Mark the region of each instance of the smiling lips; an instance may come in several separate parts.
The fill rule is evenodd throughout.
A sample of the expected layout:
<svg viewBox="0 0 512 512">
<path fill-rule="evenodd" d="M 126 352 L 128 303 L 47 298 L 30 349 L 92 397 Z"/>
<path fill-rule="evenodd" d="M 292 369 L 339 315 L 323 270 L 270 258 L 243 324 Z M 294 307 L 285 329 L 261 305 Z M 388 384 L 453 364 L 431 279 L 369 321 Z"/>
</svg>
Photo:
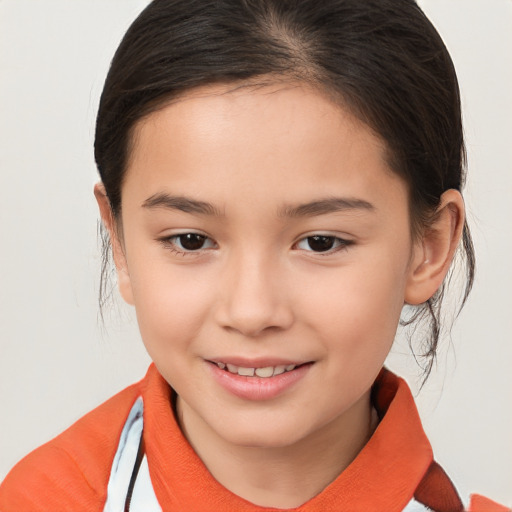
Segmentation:
<svg viewBox="0 0 512 512">
<path fill-rule="evenodd" d="M 272 399 L 280 395 L 303 379 L 308 373 L 314 362 L 270 365 L 270 361 L 253 366 L 248 366 L 237 365 L 231 362 L 208 361 L 215 381 L 228 392 L 244 400 L 259 401 Z"/>
<path fill-rule="evenodd" d="M 233 374 L 237 374 L 241 376 L 268 378 L 294 370 L 299 365 L 293 364 L 272 366 L 260 367 L 257 368 L 253 367 L 243 367 L 228 363 L 217 362 L 216 364 L 220 369 L 225 370 Z"/>
</svg>

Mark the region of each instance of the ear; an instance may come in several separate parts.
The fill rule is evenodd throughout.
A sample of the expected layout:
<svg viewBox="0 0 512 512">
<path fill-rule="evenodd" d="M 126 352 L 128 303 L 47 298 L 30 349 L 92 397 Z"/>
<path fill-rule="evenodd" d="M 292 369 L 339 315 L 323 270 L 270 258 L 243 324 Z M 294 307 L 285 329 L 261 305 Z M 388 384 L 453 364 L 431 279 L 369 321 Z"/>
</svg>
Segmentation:
<svg viewBox="0 0 512 512">
<path fill-rule="evenodd" d="M 119 290 L 124 300 L 129 304 L 134 305 L 131 283 L 125 254 L 122 242 L 120 238 L 119 227 L 114 217 L 104 185 L 100 182 L 94 186 L 94 194 L 98 204 L 101 218 L 103 223 L 109 234 L 113 257 L 117 272 Z"/>
<path fill-rule="evenodd" d="M 405 293 L 405 302 L 412 305 L 424 303 L 434 295 L 441 285 L 449 269 L 461 237 L 464 224 L 464 205 L 462 197 L 459 191 L 451 189 L 443 193 L 433 223 L 424 232 L 420 240 L 415 243 Z"/>
</svg>

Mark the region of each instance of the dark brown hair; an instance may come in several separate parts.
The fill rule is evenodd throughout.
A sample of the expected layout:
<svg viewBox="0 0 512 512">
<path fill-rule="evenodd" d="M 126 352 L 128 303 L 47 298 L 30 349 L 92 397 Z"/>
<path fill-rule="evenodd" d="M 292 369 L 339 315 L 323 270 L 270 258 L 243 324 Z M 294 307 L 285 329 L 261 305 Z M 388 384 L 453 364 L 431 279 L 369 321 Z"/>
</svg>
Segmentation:
<svg viewBox="0 0 512 512">
<path fill-rule="evenodd" d="M 375 131 L 387 144 L 390 167 L 408 183 L 410 194 L 411 227 L 415 235 L 425 228 L 434 214 L 444 191 L 451 188 L 461 190 L 465 175 L 465 154 L 458 83 L 451 58 L 439 34 L 413 0 L 153 0 L 131 25 L 115 54 L 102 93 L 96 124 L 95 159 L 115 217 L 122 209 L 121 191 L 130 150 L 131 132 L 138 121 L 189 89 L 212 83 L 252 83 L 290 79 L 306 82 L 340 100 L 344 106 Z M 434 363 L 441 327 L 441 304 L 444 293 L 444 285 L 430 300 L 415 308 L 404 324 L 414 324 L 423 319 L 430 324 L 420 356 L 425 356 L 426 376 Z M 474 281 L 474 253 L 469 230 L 465 223 L 461 252 L 466 264 L 466 283 L 460 308 L 464 303 Z M 108 266 L 105 257 L 99 302 L 106 298 L 105 278 Z"/>
</svg>

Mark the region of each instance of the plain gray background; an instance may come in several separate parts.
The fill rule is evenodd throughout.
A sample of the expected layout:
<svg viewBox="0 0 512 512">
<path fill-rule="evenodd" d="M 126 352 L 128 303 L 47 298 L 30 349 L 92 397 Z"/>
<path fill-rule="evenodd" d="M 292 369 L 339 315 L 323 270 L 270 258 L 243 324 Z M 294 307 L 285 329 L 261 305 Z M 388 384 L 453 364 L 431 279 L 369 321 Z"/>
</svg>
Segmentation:
<svg viewBox="0 0 512 512">
<path fill-rule="evenodd" d="M 95 112 L 108 64 L 125 29 L 147 2 L 142 0 L 0 0 L 0 480 L 17 460 L 33 448 L 50 439 L 89 410 L 130 383 L 142 377 L 149 362 L 138 335 L 133 312 L 121 304 L 107 316 L 105 328 L 98 319 L 97 295 L 99 274 L 99 254 L 96 235 L 97 211 L 91 188 L 97 179 L 92 152 Z M 443 340 L 438 367 L 416 400 L 436 456 L 466 497 L 470 491 L 483 493 L 506 504 L 512 505 L 512 326 L 511 273 L 512 235 L 512 69 L 509 58 L 512 45 L 512 2 L 508 0 L 424 0 L 419 3 L 437 27 L 454 58 L 461 85 L 469 159 L 469 179 L 465 197 L 478 255 L 478 272 L 474 291 L 449 340 Z M 403 342 L 398 344 L 388 363 L 417 389 L 417 369 Z"/>
</svg>

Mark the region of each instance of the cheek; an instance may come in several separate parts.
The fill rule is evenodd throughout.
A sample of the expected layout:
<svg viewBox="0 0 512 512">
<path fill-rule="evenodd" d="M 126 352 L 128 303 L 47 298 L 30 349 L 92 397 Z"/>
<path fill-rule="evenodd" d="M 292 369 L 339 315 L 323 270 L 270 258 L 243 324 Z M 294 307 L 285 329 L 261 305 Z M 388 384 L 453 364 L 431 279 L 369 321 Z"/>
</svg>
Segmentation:
<svg viewBox="0 0 512 512">
<path fill-rule="evenodd" d="M 172 266 L 168 264 L 153 262 L 153 265 L 145 264 L 132 266 L 131 276 L 134 301 L 141 336 L 151 356 L 156 351 L 170 351 L 187 345 L 198 333 L 205 324 L 210 310 L 213 292 L 216 288 L 210 282 L 184 266 Z"/>
<path fill-rule="evenodd" d="M 356 264 L 346 266 L 308 280 L 308 276 L 303 276 L 309 293 L 302 296 L 302 316 L 310 323 L 310 327 L 321 329 L 326 344 L 335 339 L 334 350 L 338 349 L 345 354 L 360 354 L 363 358 L 366 354 L 387 352 L 394 339 L 404 300 L 406 262 L 383 256 L 377 258 L 379 265 L 370 260 L 359 259 Z"/>
</svg>

